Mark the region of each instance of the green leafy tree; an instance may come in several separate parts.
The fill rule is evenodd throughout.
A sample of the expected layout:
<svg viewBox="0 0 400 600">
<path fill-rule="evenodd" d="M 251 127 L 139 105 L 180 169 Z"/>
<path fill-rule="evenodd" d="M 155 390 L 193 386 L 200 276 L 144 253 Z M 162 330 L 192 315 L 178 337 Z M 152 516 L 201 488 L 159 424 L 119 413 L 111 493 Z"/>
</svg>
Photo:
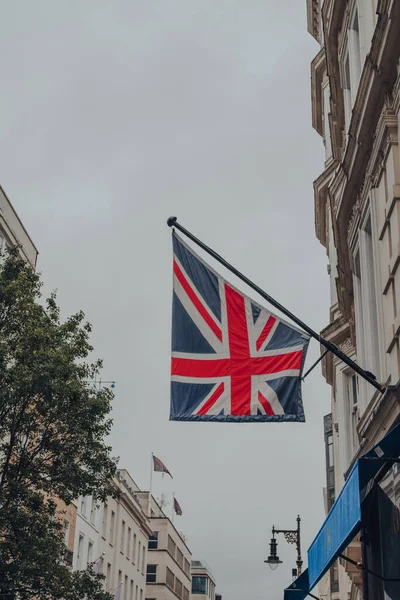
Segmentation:
<svg viewBox="0 0 400 600">
<path fill-rule="evenodd" d="M 40 278 L 19 256 L 18 249 L 12 249 L 0 261 L 0 598 L 12 600 L 41 599 L 86 600 L 105 600 L 111 597 L 103 591 L 103 578 L 90 568 L 85 572 L 72 572 L 62 563 L 65 552 L 60 519 L 56 519 L 56 498 L 68 503 L 80 495 L 92 495 L 101 501 L 112 493 L 111 482 L 116 466 L 105 440 L 111 428 L 110 412 L 113 395 L 110 389 L 97 389 L 89 383 L 99 374 L 101 362 L 86 362 L 93 349 L 89 340 L 91 329 L 81 312 L 62 322 L 54 294 L 42 304 Z"/>
</svg>

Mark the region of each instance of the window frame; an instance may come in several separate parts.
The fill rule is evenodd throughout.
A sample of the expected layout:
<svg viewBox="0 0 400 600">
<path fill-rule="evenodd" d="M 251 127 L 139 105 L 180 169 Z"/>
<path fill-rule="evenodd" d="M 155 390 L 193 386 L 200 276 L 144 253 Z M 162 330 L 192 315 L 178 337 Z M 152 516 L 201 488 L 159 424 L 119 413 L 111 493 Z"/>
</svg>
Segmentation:
<svg viewBox="0 0 400 600">
<path fill-rule="evenodd" d="M 204 575 L 196 575 L 192 576 L 192 594 L 207 595 L 208 595 L 209 592 L 208 577 Z M 194 587 L 194 581 L 197 580 L 204 580 L 206 584 L 205 589 L 205 591 L 199 590 L 195 590 Z"/>
<path fill-rule="evenodd" d="M 152 563 L 148 564 L 147 563 L 146 574 L 146 583 L 157 583 L 157 570 L 158 564 Z M 154 579 L 150 579 L 149 577 L 154 577 Z M 150 568 L 152 568 L 152 571 L 149 571 Z"/>
<path fill-rule="evenodd" d="M 158 550 L 159 535 L 159 531 L 153 531 L 153 535 L 149 537 L 148 544 L 148 550 Z M 156 545 L 154 547 L 149 544 L 153 544 L 154 542 Z"/>
</svg>

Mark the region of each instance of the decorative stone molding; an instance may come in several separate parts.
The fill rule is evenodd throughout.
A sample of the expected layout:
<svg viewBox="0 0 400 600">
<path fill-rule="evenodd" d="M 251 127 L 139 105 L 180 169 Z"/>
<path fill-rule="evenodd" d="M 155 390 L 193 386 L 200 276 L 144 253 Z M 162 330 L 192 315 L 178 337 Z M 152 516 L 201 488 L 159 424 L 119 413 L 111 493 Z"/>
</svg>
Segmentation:
<svg viewBox="0 0 400 600">
<path fill-rule="evenodd" d="M 361 213 L 361 201 L 359 196 L 358 196 L 354 205 L 353 206 L 350 218 L 349 220 L 347 234 L 349 239 L 354 230 L 358 227 L 360 219 Z"/>
<path fill-rule="evenodd" d="M 307 28 L 308 32 L 312 35 L 317 42 L 321 43 L 322 36 L 322 32 L 320 30 L 320 16 L 321 18 L 320 9 L 320 0 L 307 0 Z"/>
<path fill-rule="evenodd" d="M 323 114 L 324 107 L 323 106 L 323 102 L 322 85 L 326 70 L 325 52 L 323 47 L 313 60 L 311 64 L 311 87 L 312 109 L 312 127 L 322 136 L 324 135 Z"/>
<path fill-rule="evenodd" d="M 346 354 L 351 352 L 354 350 L 352 342 L 350 338 L 351 337 L 348 337 L 342 342 L 338 344 L 338 347 Z"/>
<path fill-rule="evenodd" d="M 324 36 L 327 71 L 329 74 L 329 78 L 331 98 L 331 134 L 332 152 L 333 156 L 336 160 L 340 160 L 342 156 L 343 141 L 345 117 L 343 92 L 341 87 L 339 61 L 338 54 L 338 37 L 340 30 L 346 3 L 333 0 L 325 0 L 322 7 L 322 19 L 324 30 Z"/>
<path fill-rule="evenodd" d="M 314 200 L 315 222 L 315 227 L 316 237 L 325 248 L 327 247 L 327 215 L 331 204 L 328 192 L 330 183 L 334 174 L 336 165 L 333 161 L 314 183 Z"/>
<path fill-rule="evenodd" d="M 349 353 L 354 349 L 351 343 L 349 332 L 349 324 L 341 315 L 333 321 L 325 328 L 321 332 L 321 336 L 325 339 L 335 344 L 345 352 Z M 332 353 L 328 353 L 324 358 L 322 362 L 322 372 L 328 384 L 333 385 L 334 383 L 334 362 L 335 358 Z M 350 345 L 349 346 L 347 340 L 349 340 Z"/>
</svg>

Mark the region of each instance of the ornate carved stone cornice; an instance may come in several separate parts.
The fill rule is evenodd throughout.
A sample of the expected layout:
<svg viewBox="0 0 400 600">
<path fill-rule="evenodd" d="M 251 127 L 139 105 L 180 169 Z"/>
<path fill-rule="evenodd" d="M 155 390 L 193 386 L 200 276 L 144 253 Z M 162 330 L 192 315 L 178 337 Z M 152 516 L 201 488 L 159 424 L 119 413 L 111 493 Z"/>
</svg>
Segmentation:
<svg viewBox="0 0 400 600">
<path fill-rule="evenodd" d="M 336 161 L 332 161 L 322 174 L 314 182 L 314 196 L 315 218 L 315 230 L 317 238 L 324 247 L 327 248 L 328 241 L 327 236 L 327 203 L 330 202 L 328 195 L 329 186 L 335 171 L 337 165 Z"/>
<path fill-rule="evenodd" d="M 307 0 L 307 29 L 310 34 L 315 38 L 317 42 L 321 43 L 320 18 L 320 0 Z"/>
<path fill-rule="evenodd" d="M 350 324 L 342 315 L 333 321 L 321 331 L 321 336 L 338 346 L 347 354 L 351 354 L 354 353 L 354 348 L 350 336 Z M 322 372 L 327 382 L 331 385 L 333 385 L 334 379 L 334 356 L 329 352 L 324 358 L 322 362 Z"/>
<path fill-rule="evenodd" d="M 322 136 L 324 135 L 323 118 L 323 109 L 322 86 L 323 81 L 326 69 L 325 56 L 324 48 L 322 48 L 313 60 L 311 64 L 311 86 L 312 108 L 312 127 Z"/>
</svg>

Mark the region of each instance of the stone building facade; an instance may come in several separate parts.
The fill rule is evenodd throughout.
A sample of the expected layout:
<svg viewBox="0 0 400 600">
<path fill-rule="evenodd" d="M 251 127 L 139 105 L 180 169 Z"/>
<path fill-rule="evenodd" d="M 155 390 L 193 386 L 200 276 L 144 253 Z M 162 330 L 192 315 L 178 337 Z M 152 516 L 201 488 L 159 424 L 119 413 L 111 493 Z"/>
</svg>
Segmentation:
<svg viewBox="0 0 400 600">
<path fill-rule="evenodd" d="M 138 496 L 139 488 L 126 469 L 119 469 L 114 480 L 115 486 L 118 491 L 118 496 L 110 499 L 99 508 L 99 547 L 100 561 L 99 570 L 105 575 L 107 590 L 114 594 L 119 590 L 117 596 L 122 600 L 145 600 L 147 552 L 148 541 L 153 532 L 149 521 L 140 504 Z"/>
<path fill-rule="evenodd" d="M 342 349 L 361 366 L 371 372 L 382 385 L 396 384 L 400 377 L 400 164 L 398 141 L 400 101 L 400 1 L 391 0 L 307 0 L 308 30 L 320 46 L 311 66 L 312 124 L 323 140 L 325 148 L 325 168 L 314 182 L 316 236 L 327 252 L 331 295 L 329 323 L 321 334 Z M 334 468 L 333 495 L 325 500 L 327 511 L 339 493 L 354 462 L 384 436 L 399 421 L 400 407 L 393 395 L 383 395 L 331 354 L 327 354 L 323 361 L 323 374 L 332 388 L 332 453 Z M 383 583 L 366 579 L 360 570 L 342 560 L 321 584 L 325 599 L 397 598 Z M 346 550 L 346 555 L 360 563 L 371 549 L 365 535 L 362 541 L 358 536 Z M 381 487 L 394 499 L 394 487 L 386 482 Z M 393 472 L 387 476 L 397 480 Z"/>
<path fill-rule="evenodd" d="M 151 503 L 149 512 L 149 493 L 145 491 L 138 494 L 140 501 L 146 514 L 150 513 L 150 525 L 154 533 L 148 543 L 148 553 L 146 583 L 146 600 L 190 600 L 191 594 L 191 575 L 190 568 L 192 555 L 185 541 L 172 522 L 165 514 L 153 497 L 151 497 Z"/>
<path fill-rule="evenodd" d="M 115 497 L 109 497 L 106 502 L 100 503 L 91 497 L 80 497 L 75 503 L 77 512 L 75 530 L 73 562 L 73 570 L 85 570 L 90 563 L 96 572 L 101 573 L 105 576 L 105 589 L 121 600 L 145 600 L 147 553 L 148 540 L 153 534 L 149 520 L 142 508 L 139 499 L 140 489 L 126 469 L 119 469 L 113 481 L 116 492 Z"/>
</svg>

